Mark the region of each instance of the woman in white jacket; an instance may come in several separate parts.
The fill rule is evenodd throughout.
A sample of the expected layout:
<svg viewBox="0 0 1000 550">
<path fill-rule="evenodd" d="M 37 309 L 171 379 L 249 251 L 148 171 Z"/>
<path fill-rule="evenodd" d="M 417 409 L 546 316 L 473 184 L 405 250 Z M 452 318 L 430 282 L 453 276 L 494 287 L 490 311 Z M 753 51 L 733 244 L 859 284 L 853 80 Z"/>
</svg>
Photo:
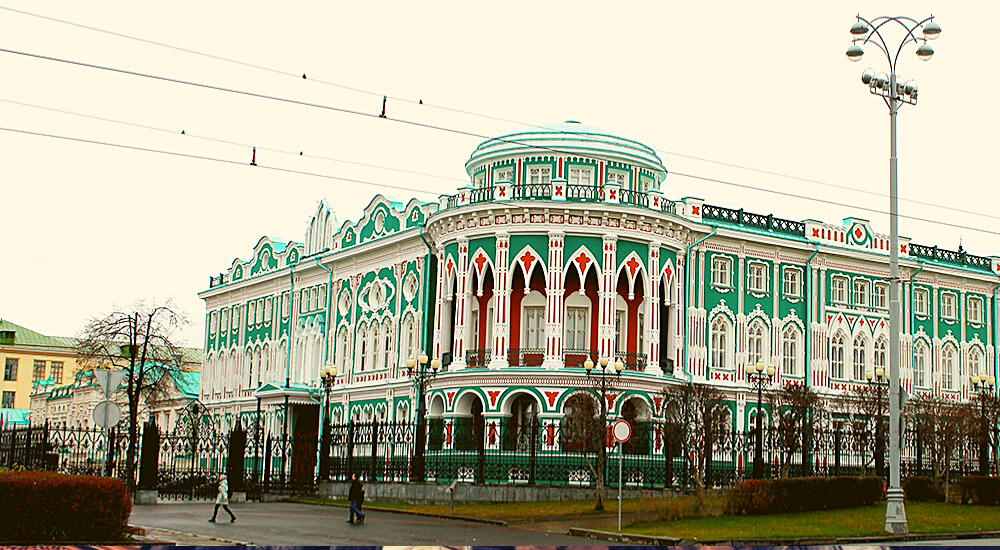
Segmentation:
<svg viewBox="0 0 1000 550">
<path fill-rule="evenodd" d="M 236 518 L 232 511 L 228 507 L 229 502 L 228 491 L 228 484 L 226 475 L 222 475 L 220 478 L 218 494 L 217 496 L 213 515 L 209 522 L 216 522 L 216 519 L 220 505 L 229 514 L 231 518 L 230 522 L 235 522 Z"/>
</svg>

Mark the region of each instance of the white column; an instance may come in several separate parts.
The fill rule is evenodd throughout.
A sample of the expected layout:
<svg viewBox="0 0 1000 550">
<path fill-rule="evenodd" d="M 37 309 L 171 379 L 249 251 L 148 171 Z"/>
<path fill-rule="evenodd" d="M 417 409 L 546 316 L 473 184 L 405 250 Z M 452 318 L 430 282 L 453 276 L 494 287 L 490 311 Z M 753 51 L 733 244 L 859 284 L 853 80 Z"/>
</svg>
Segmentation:
<svg viewBox="0 0 1000 550">
<path fill-rule="evenodd" d="M 493 338 L 492 355 L 489 368 L 494 369 L 508 367 L 510 299 L 511 291 L 509 277 L 509 234 L 496 234 L 496 244 L 494 264 L 495 271 L 494 292 Z"/>
<path fill-rule="evenodd" d="M 646 305 L 645 317 L 646 321 L 645 334 L 645 353 L 647 354 L 646 373 L 657 375 L 663 375 L 659 362 L 660 346 L 660 303 L 661 297 L 659 292 L 660 272 L 659 246 L 652 242 L 649 247 L 648 265 L 649 269 L 649 288 L 645 298 Z"/>
<path fill-rule="evenodd" d="M 545 355 L 542 367 L 548 369 L 558 369 L 564 365 L 562 353 L 563 345 L 564 301 L 563 266 L 563 257 L 564 235 L 560 232 L 554 231 L 549 233 L 548 264 L 546 295 L 547 300 L 545 334 Z"/>
<path fill-rule="evenodd" d="M 453 332 L 453 359 L 450 370 L 461 370 L 467 366 L 465 358 L 468 336 L 467 331 L 470 314 L 469 304 L 471 295 L 471 286 L 468 280 L 468 240 L 461 237 L 458 241 L 458 261 L 455 308 L 455 324 Z"/>
<path fill-rule="evenodd" d="M 445 257 L 443 252 L 439 252 L 438 257 L 437 282 L 436 281 L 437 288 L 435 304 L 434 339 L 434 348 L 430 358 L 440 358 L 442 354 L 443 323 L 446 321 L 443 318 L 443 308 L 445 297 L 445 288 L 446 270 L 444 260 Z"/>
<path fill-rule="evenodd" d="M 616 259 L 616 249 L 617 237 L 605 235 L 603 239 L 602 268 L 602 282 L 600 291 L 599 356 L 607 358 L 613 362 L 615 330 L 614 321 L 617 289 L 615 277 Z"/>
</svg>

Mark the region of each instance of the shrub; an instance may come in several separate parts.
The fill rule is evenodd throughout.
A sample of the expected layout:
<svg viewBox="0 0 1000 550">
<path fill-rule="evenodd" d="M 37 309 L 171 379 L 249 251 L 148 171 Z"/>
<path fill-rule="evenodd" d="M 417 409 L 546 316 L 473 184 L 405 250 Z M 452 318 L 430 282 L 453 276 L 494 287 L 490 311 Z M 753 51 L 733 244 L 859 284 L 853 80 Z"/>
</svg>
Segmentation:
<svg viewBox="0 0 1000 550">
<path fill-rule="evenodd" d="M 47 472 L 0 472 L 0 500 L 5 511 L 0 515 L 0 541 L 33 543 L 63 541 L 86 542 L 121 541 L 124 537 L 131 511 L 131 504 L 125 484 L 119 479 L 59 474 Z"/>
<path fill-rule="evenodd" d="M 973 476 L 967 476 L 961 478 L 959 482 L 961 488 L 962 502 L 994 506 L 1000 504 L 1000 478 L 993 477 Z"/>
<path fill-rule="evenodd" d="M 729 494 L 726 505 L 726 513 L 755 515 L 842 508 L 870 505 L 883 498 L 883 481 L 877 477 L 814 477 L 812 478 L 789 478 L 745 481 L 736 484 Z"/>
<path fill-rule="evenodd" d="M 910 501 L 945 502 L 945 496 L 941 484 L 934 479 L 929 477 L 910 477 L 903 480 L 902 485 L 905 496 L 905 500 Z"/>
</svg>

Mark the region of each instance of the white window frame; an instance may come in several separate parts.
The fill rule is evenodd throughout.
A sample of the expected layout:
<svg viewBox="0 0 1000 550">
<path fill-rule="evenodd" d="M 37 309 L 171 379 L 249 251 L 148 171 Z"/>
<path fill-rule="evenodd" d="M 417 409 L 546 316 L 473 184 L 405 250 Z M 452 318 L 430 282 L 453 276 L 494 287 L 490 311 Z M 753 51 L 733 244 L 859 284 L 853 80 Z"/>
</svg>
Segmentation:
<svg viewBox="0 0 1000 550">
<path fill-rule="evenodd" d="M 802 274 L 802 270 L 794 267 L 784 267 L 782 270 L 782 292 L 785 297 L 797 298 L 801 297 L 801 291 L 802 287 L 801 282 Z"/>
<path fill-rule="evenodd" d="M 749 323 L 747 329 L 747 367 L 765 362 L 768 355 L 767 350 L 768 332 L 766 327 L 763 322 L 758 319 Z"/>
<path fill-rule="evenodd" d="M 865 374 L 869 370 L 868 353 L 868 338 L 860 334 L 854 338 L 852 345 L 852 368 L 853 380 L 862 381 L 866 380 Z"/>
<path fill-rule="evenodd" d="M 983 367 L 984 362 L 983 361 L 984 355 L 978 347 L 973 346 L 969 349 L 968 358 L 968 372 L 969 376 L 978 375 Z"/>
<path fill-rule="evenodd" d="M 568 183 L 571 185 L 593 185 L 594 179 L 594 168 L 591 166 L 578 166 L 574 165 L 569 167 L 568 173 L 569 175 Z"/>
<path fill-rule="evenodd" d="M 856 307 L 870 307 L 870 281 L 862 278 L 857 278 L 852 281 L 852 304 Z"/>
<path fill-rule="evenodd" d="M 847 290 L 849 279 L 845 276 L 838 276 L 836 275 L 831 278 L 831 302 L 839 304 L 846 304 L 848 296 L 847 294 Z"/>
<path fill-rule="evenodd" d="M 513 182 L 513 166 L 509 165 L 506 165 L 493 168 L 493 183 L 495 185 L 503 181 Z"/>
<path fill-rule="evenodd" d="M 958 300 L 955 292 L 943 291 L 941 294 L 941 299 L 940 314 L 943 319 L 952 320 L 957 320 L 957 309 L 956 305 Z"/>
<path fill-rule="evenodd" d="M 728 319 L 723 315 L 719 315 L 712 322 L 710 332 L 710 368 L 721 370 L 731 370 L 729 359 L 730 355 L 729 350 L 731 346 L 732 336 L 732 326 Z"/>
<path fill-rule="evenodd" d="M 732 258 L 720 255 L 714 255 L 712 259 L 711 283 L 713 287 L 724 288 L 728 289 L 732 287 Z"/>
<path fill-rule="evenodd" d="M 759 262 L 747 262 L 747 290 L 752 293 L 764 294 L 768 293 L 768 273 L 767 264 Z"/>
<path fill-rule="evenodd" d="M 928 346 L 922 341 L 918 340 L 914 346 L 914 357 L 913 361 L 914 383 L 914 387 L 927 387 L 927 370 L 929 350 Z"/>
<path fill-rule="evenodd" d="M 875 283 L 872 297 L 874 302 L 872 304 L 874 308 L 883 309 L 888 309 L 888 300 L 889 288 L 887 283 Z"/>
<path fill-rule="evenodd" d="M 614 184 L 616 184 L 622 187 L 626 187 L 628 183 L 628 173 L 624 171 L 618 170 L 613 170 L 609 169 L 606 174 L 605 181 Z"/>
<path fill-rule="evenodd" d="M 220 313 L 220 332 L 228 332 L 229 326 L 227 312 L 228 314 L 228 308 L 223 308 Z"/>
<path fill-rule="evenodd" d="M 970 323 L 978 324 L 982 323 L 983 300 L 979 297 L 973 296 L 967 298 L 968 303 L 967 306 L 967 318 Z"/>
<path fill-rule="evenodd" d="M 530 164 L 525 167 L 525 173 L 527 174 L 526 183 L 534 185 L 535 184 L 546 184 L 551 182 L 552 176 L 552 166 L 549 164 Z M 533 172 L 537 170 L 537 175 Z"/>
<path fill-rule="evenodd" d="M 574 293 L 566 299 L 566 311 L 564 317 L 564 349 L 574 349 L 589 350 L 590 342 L 591 309 L 592 305 L 590 299 L 577 293 Z M 581 327 L 574 321 L 579 320 L 573 316 L 577 316 L 582 312 L 583 314 L 583 326 Z M 578 340 L 582 331 L 582 346 L 577 346 Z"/>
<path fill-rule="evenodd" d="M 538 290 L 532 290 L 523 299 L 521 305 L 521 336 L 520 345 L 522 349 L 536 349 L 545 347 L 546 299 Z M 531 325 L 533 320 L 538 326 Z M 534 342 L 530 341 L 533 334 Z M 538 345 L 531 345 L 533 343 Z"/>
<path fill-rule="evenodd" d="M 628 343 L 627 339 L 628 331 L 628 307 L 627 303 L 621 295 L 616 293 L 616 307 L 614 315 L 615 339 L 615 353 L 623 353 L 627 352 Z"/>
<path fill-rule="evenodd" d="M 947 390 L 955 390 L 955 359 L 958 355 L 954 345 L 948 344 L 943 346 L 941 354 L 942 362 L 942 387 Z"/>
<path fill-rule="evenodd" d="M 923 288 L 915 288 L 914 291 L 913 302 L 914 300 L 913 309 L 916 316 L 928 316 L 929 306 L 929 300 L 928 302 L 929 293 L 927 289 Z"/>
<path fill-rule="evenodd" d="M 799 336 L 801 331 L 794 325 L 789 325 L 782 333 L 782 374 L 793 376 L 798 376 L 798 351 L 800 347 L 800 340 Z"/>
<path fill-rule="evenodd" d="M 888 378 L 889 374 L 888 365 L 888 341 L 884 336 L 880 336 L 874 341 L 873 352 L 873 367 L 876 371 L 880 366 L 883 370 L 884 375 Z"/>
<path fill-rule="evenodd" d="M 837 330 L 831 339 L 830 362 L 830 374 L 831 378 L 843 380 L 844 376 L 846 344 L 847 335 L 842 331 Z"/>
</svg>

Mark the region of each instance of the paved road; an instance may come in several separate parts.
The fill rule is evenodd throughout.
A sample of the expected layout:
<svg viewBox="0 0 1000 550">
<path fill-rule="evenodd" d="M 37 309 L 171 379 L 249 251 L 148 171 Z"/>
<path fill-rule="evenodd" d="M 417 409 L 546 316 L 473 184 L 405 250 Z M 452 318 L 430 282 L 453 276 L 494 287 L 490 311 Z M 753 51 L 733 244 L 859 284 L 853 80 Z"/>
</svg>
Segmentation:
<svg viewBox="0 0 1000 550">
<path fill-rule="evenodd" d="M 213 507 L 213 503 L 188 503 L 133 506 L 130 524 L 165 529 L 261 545 L 592 545 L 594 540 L 554 533 L 478 523 L 370 510 L 364 524 L 354 525 L 346 524 L 347 512 L 345 508 L 279 502 L 230 505 L 238 518 L 236 523 L 228 523 L 228 516 L 220 508 L 219 523 L 208 523 Z"/>
</svg>

